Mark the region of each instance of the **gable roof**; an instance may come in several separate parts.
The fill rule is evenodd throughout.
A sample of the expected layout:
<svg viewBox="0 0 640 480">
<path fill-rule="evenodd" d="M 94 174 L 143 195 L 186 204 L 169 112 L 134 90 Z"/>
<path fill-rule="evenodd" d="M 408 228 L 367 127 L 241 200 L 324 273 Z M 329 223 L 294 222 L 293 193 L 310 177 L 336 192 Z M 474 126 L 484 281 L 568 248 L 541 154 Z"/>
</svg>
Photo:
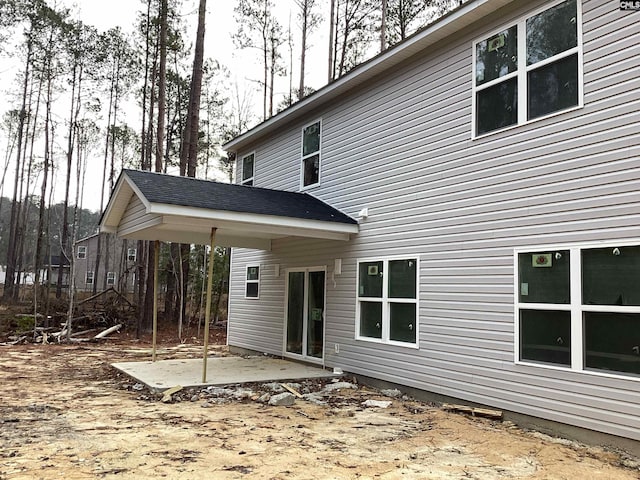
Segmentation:
<svg viewBox="0 0 640 480">
<path fill-rule="evenodd" d="M 350 224 L 358 224 L 355 220 L 327 204 L 308 194 L 224 183 L 187 177 L 159 174 L 147 171 L 123 170 L 150 203 L 161 203 L 188 207 L 277 216 Z"/>
<path fill-rule="evenodd" d="M 244 186 L 135 170 L 123 170 L 100 221 L 100 231 L 115 233 L 124 238 L 185 243 L 208 244 L 212 227 L 216 229 L 216 245 L 269 249 L 271 240 L 291 236 L 343 240 L 348 240 L 350 235 L 358 232 L 357 221 L 309 194 Z"/>
<path fill-rule="evenodd" d="M 235 138 L 223 145 L 224 151 L 238 151 L 289 123 L 302 118 L 307 114 L 350 91 L 368 82 L 385 72 L 392 76 L 394 67 L 440 41 L 483 18 L 515 0 L 469 0 L 401 42 L 356 67 L 347 73 L 300 101 Z"/>
</svg>

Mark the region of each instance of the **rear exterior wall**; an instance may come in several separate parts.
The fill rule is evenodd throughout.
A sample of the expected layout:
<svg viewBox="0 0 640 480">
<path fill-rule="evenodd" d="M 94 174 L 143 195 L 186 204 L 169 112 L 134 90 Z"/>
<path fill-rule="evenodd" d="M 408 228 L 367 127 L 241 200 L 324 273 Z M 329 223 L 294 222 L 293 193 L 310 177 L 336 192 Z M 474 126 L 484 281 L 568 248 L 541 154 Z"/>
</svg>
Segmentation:
<svg viewBox="0 0 640 480">
<path fill-rule="evenodd" d="M 541 418 L 640 440 L 640 379 L 609 376 L 514 363 L 514 248 L 614 240 L 638 242 L 640 220 L 640 30 L 637 17 L 618 10 L 618 1 L 584 0 L 582 4 L 583 30 L 584 108 L 472 140 L 472 42 L 545 3 L 518 1 L 380 79 L 254 146 L 237 156 L 255 151 L 255 186 L 298 191 L 300 183 L 301 126 L 322 119 L 321 183 L 309 192 L 355 218 L 363 207 L 369 208 L 369 217 L 360 224 L 360 233 L 347 243 L 293 238 L 274 241 L 270 252 L 237 249 L 233 251 L 228 344 L 278 355 L 283 354 L 285 272 L 287 268 L 327 266 L 325 363 L 346 371 Z M 357 258 L 411 255 L 419 257 L 419 349 L 355 340 L 356 274 Z M 261 265 L 260 298 L 244 299 L 245 266 Z M 342 275 L 332 275 L 336 258 L 342 259 Z"/>
</svg>

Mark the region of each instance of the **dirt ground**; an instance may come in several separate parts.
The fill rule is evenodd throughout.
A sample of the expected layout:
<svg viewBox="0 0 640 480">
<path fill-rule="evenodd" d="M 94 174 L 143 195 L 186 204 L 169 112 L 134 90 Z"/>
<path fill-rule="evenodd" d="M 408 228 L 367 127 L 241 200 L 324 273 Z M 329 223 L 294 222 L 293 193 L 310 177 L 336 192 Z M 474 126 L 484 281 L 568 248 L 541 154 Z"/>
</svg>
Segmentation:
<svg viewBox="0 0 640 480">
<path fill-rule="evenodd" d="M 0 346 L 0 480 L 29 479 L 157 478 L 180 479 L 604 479 L 640 479 L 637 460 L 621 452 L 615 452 L 524 431 L 511 424 L 446 412 L 435 406 L 408 399 L 384 397 L 380 392 L 362 387 L 334 391 L 325 406 L 299 399 L 291 406 L 270 406 L 256 400 L 261 391 L 244 399 L 214 398 L 207 390 L 178 393 L 170 404 L 164 402 L 109 366 L 111 362 L 149 359 L 149 343 L 117 338 L 98 344 Z M 165 343 L 160 350 L 160 359 L 194 357 L 201 353 L 200 345 Z M 389 408 L 368 408 L 361 403 L 369 399 L 391 401 Z M 224 346 L 213 346 L 211 350 L 228 355 Z"/>
</svg>

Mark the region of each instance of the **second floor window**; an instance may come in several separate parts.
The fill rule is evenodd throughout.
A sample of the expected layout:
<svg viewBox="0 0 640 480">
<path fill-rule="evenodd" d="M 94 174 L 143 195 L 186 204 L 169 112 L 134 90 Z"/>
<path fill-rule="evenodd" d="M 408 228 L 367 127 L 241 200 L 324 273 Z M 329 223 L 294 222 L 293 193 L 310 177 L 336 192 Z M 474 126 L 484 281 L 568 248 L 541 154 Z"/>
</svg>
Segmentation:
<svg viewBox="0 0 640 480">
<path fill-rule="evenodd" d="M 317 121 L 303 128 L 302 137 L 302 163 L 301 168 L 302 184 L 302 188 L 318 184 L 320 180 L 320 155 L 321 133 L 321 122 Z"/>
<path fill-rule="evenodd" d="M 529 121 L 580 105 L 580 38 L 581 34 L 579 10 L 576 0 L 566 0 L 478 41 L 474 47 L 474 82 L 475 136 Z"/>
<path fill-rule="evenodd" d="M 77 253 L 77 258 L 80 259 L 85 259 L 86 257 L 87 251 L 87 247 L 85 246 L 78 246 Z"/>
<path fill-rule="evenodd" d="M 129 248 L 127 251 L 127 260 L 130 262 L 135 262 L 136 260 L 136 249 L 134 248 Z"/>
<path fill-rule="evenodd" d="M 255 155 L 256 154 L 252 153 L 242 158 L 242 185 L 253 186 L 254 182 L 254 165 Z"/>
</svg>

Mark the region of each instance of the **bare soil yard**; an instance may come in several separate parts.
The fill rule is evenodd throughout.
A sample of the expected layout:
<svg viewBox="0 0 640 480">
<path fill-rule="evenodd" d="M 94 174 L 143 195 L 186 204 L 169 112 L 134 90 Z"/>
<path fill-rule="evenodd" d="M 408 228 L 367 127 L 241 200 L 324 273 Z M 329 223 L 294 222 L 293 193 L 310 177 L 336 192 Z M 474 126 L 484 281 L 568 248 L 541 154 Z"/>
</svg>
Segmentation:
<svg viewBox="0 0 640 480">
<path fill-rule="evenodd" d="M 244 400 L 216 396 L 205 390 L 182 391 L 169 403 L 162 403 L 157 397 L 111 369 L 110 362 L 148 359 L 148 344 L 133 341 L 111 340 L 101 344 L 0 346 L 0 479 L 91 479 L 96 478 L 251 479 L 640 479 L 637 461 L 623 453 L 583 445 L 522 430 L 510 424 L 446 412 L 435 406 L 404 398 L 388 398 L 369 388 L 335 390 L 322 406 L 298 398 L 293 406 L 270 406 L 256 400 L 262 393 L 259 385 L 250 386 L 257 391 Z M 200 354 L 200 346 L 174 346 L 163 345 L 160 359 L 193 357 Z M 365 400 L 391 400 L 389 408 L 363 407 Z M 321 383 L 304 383 L 306 389 L 322 389 Z M 217 346 L 212 349 L 226 355 L 225 347 Z"/>
</svg>

